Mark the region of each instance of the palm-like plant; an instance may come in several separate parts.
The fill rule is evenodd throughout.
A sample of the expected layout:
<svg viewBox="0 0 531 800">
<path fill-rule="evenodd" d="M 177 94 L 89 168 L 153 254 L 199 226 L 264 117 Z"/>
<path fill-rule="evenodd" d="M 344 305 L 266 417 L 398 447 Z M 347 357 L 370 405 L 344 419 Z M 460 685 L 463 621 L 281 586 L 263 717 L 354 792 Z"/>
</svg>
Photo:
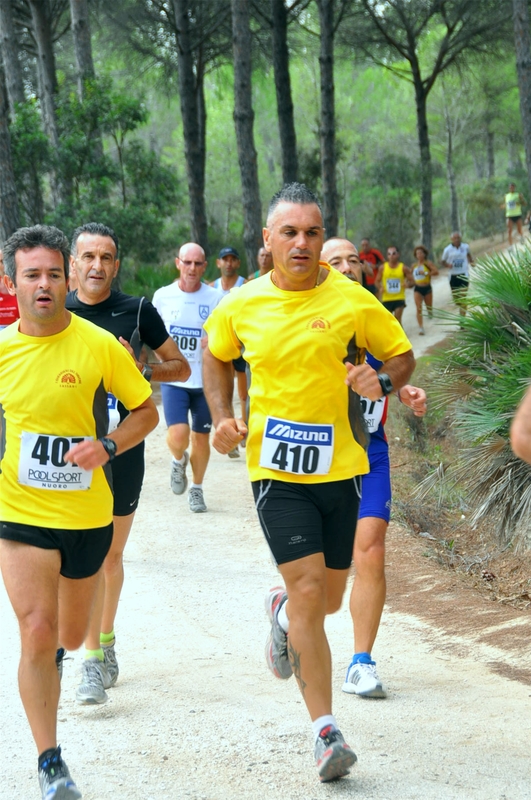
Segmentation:
<svg viewBox="0 0 531 800">
<path fill-rule="evenodd" d="M 509 443 L 509 429 L 511 420 L 531 377 L 531 250 L 525 249 L 513 253 L 484 257 L 477 265 L 468 298 L 468 316 L 458 318 L 462 328 L 454 334 L 451 347 L 436 357 L 433 398 L 436 404 L 444 405 L 463 446 L 457 463 L 446 470 L 445 478 L 460 483 L 465 489 L 473 509 L 473 523 L 488 518 L 493 522 L 501 544 L 513 543 L 525 547 L 531 546 L 531 467 L 514 456 Z M 436 481 L 435 477 L 424 482 L 425 490 Z M 439 314 L 454 319 L 455 315 Z"/>
</svg>

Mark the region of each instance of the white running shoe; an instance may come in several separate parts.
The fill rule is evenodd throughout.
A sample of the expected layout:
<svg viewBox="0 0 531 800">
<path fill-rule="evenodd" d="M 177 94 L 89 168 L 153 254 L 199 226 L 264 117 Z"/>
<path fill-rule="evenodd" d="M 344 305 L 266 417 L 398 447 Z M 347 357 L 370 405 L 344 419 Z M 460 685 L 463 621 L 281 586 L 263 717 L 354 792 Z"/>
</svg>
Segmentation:
<svg viewBox="0 0 531 800">
<path fill-rule="evenodd" d="M 185 472 L 189 462 L 189 455 L 187 451 L 184 452 L 184 463 L 182 464 L 178 463 L 172 459 L 170 482 L 170 486 L 174 494 L 181 495 L 185 492 L 188 484 L 188 480 Z"/>
<path fill-rule="evenodd" d="M 381 699 L 386 698 L 387 694 L 376 671 L 375 662 L 365 663 L 358 662 L 354 663 L 351 662 L 347 670 L 345 681 L 342 688 L 343 691 L 350 694 L 355 694 L 361 697 Z"/>
<path fill-rule="evenodd" d="M 423 327 L 420 327 L 419 330 L 419 335 L 425 335 L 425 332 Z"/>
</svg>

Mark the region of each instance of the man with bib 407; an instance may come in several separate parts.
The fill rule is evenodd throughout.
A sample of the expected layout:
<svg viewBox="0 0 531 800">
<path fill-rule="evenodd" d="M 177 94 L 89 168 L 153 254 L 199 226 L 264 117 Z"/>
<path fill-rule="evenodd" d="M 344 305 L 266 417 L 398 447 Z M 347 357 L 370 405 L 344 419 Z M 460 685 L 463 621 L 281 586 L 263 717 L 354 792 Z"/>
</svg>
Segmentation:
<svg viewBox="0 0 531 800">
<path fill-rule="evenodd" d="M 60 682 L 55 660 L 57 645 L 73 651 L 81 645 L 85 637 L 103 563 L 111 543 L 113 507 L 109 462 L 117 455 L 137 445 L 157 424 L 158 416 L 149 385 L 124 347 L 110 334 L 65 310 L 69 262 L 69 242 L 59 229 L 40 225 L 17 230 L 5 244 L 4 255 L 8 289 L 18 297 L 20 320 L 0 333 L 0 402 L 3 410 L 5 446 L 1 464 L 0 487 L 0 563 L 6 589 L 19 623 L 21 639 L 19 675 L 20 694 L 39 754 L 38 767 L 43 800 L 72 800 L 81 796 L 62 759 L 56 736 Z M 110 391 L 132 412 L 118 429 L 108 435 L 107 395 Z"/>
<path fill-rule="evenodd" d="M 359 395 L 376 399 L 404 385 L 415 366 L 410 344 L 398 323 L 369 292 L 319 261 L 324 235 L 321 210 L 316 196 L 302 184 L 288 184 L 271 200 L 264 235 L 265 247 L 272 252 L 274 267 L 269 276 L 250 282 L 225 298 L 205 325 L 209 338 L 204 358 L 204 384 L 215 427 L 214 446 L 221 454 L 230 451 L 248 431 L 243 421 L 233 418 L 231 361 L 244 345 L 251 376 L 247 460 L 259 520 L 286 587 L 274 587 L 266 596 L 266 609 L 272 625 L 266 648 L 267 664 L 276 677 L 287 679 L 294 673 L 311 718 L 315 744 L 314 754 L 320 779 L 327 781 L 344 776 L 357 758 L 342 736 L 332 712 L 331 656 L 324 628 L 325 615 L 339 610 L 350 566 L 358 510 L 360 475 L 367 472 L 367 432 L 362 418 Z M 380 374 L 364 363 L 365 347 L 384 361 Z"/>
</svg>

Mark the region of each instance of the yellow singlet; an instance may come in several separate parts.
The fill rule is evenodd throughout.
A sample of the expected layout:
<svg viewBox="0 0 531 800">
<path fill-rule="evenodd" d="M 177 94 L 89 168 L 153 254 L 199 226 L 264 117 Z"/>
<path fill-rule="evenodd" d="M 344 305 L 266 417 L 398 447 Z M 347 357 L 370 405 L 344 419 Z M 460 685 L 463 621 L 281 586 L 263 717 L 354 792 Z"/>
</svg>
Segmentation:
<svg viewBox="0 0 531 800">
<path fill-rule="evenodd" d="M 514 192 L 514 193 L 509 192 L 505 196 L 506 217 L 514 217 L 522 215 L 522 210 L 520 201 L 520 197 L 519 193 Z"/>
<path fill-rule="evenodd" d="M 381 300 L 384 302 L 389 302 L 401 300 L 405 300 L 405 295 L 406 281 L 404 271 L 404 265 L 401 261 L 396 267 L 392 268 L 388 262 L 385 262 L 383 266 L 382 282 L 383 292 Z"/>
<path fill-rule="evenodd" d="M 431 281 L 431 274 L 429 269 L 426 264 L 419 265 L 418 263 L 412 266 L 412 274 L 416 285 L 421 286 L 425 286 L 430 285 Z"/>
</svg>

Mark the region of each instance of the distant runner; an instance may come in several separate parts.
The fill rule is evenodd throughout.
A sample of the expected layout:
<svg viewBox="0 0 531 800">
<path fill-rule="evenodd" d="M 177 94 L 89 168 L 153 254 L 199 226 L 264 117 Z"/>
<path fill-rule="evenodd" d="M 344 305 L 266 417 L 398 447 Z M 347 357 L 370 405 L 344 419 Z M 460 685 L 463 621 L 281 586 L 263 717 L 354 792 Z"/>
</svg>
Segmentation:
<svg viewBox="0 0 531 800">
<path fill-rule="evenodd" d="M 18 303 L 15 295 L 10 294 L 4 279 L 5 272 L 4 267 L 2 250 L 0 250 L 0 331 L 6 327 L 19 319 Z"/>
<path fill-rule="evenodd" d="M 466 299 L 469 283 L 469 266 L 474 265 L 468 244 L 462 242 L 461 234 L 458 231 L 451 234 L 451 243 L 444 250 L 441 259 L 443 266 L 450 269 L 450 287 L 454 301 L 459 308 L 459 312 L 461 316 L 466 316 Z"/>
<path fill-rule="evenodd" d="M 419 334 L 424 335 L 422 308 L 423 302 L 425 303 L 429 319 L 433 317 L 433 292 L 431 282 L 432 277 L 438 275 L 438 270 L 434 263 L 428 260 L 429 253 L 427 249 L 424 245 L 418 245 L 414 251 L 414 256 L 416 261 L 411 267 L 411 271 L 414 288 L 414 297 L 416 308 L 417 321 L 419 325 Z"/>
<path fill-rule="evenodd" d="M 379 267 L 383 264 L 385 259 L 380 251 L 371 247 L 369 238 L 365 238 L 361 240 L 361 247 L 359 253 L 360 260 L 364 268 L 363 271 L 362 282 L 364 287 L 376 295 L 377 293 L 376 278 Z"/>
<path fill-rule="evenodd" d="M 387 255 L 388 261 L 384 262 L 379 268 L 376 277 L 376 285 L 380 299 L 386 309 L 392 313 L 400 324 L 406 303 L 406 297 L 405 293 L 406 287 L 412 280 L 411 271 L 404 263 L 400 261 L 400 253 L 397 247 L 392 246 L 387 249 Z"/>
<path fill-rule="evenodd" d="M 204 365 L 205 390 L 216 427 L 213 443 L 220 453 L 227 453 L 247 432 L 243 421 L 233 418 L 231 362 L 243 344 L 251 373 L 249 435 L 247 461 L 260 523 L 286 586 L 272 588 L 266 596 L 266 609 L 272 626 L 266 649 L 267 664 L 275 676 L 286 679 L 294 673 L 311 718 L 315 744 L 314 754 L 319 776 L 324 782 L 344 776 L 357 758 L 345 741 L 332 714 L 331 658 L 324 628 L 325 615 L 339 610 L 351 562 L 361 474 L 369 469 L 364 447 L 368 439 L 359 404 L 359 394 L 376 400 L 404 384 L 415 366 L 410 344 L 399 325 L 368 292 L 319 261 L 324 232 L 321 211 L 316 196 L 300 183 L 287 184 L 270 202 L 264 237 L 265 246 L 272 252 L 274 268 L 269 277 L 250 282 L 225 298 L 205 326 L 209 336 Z M 385 363 L 379 374 L 363 362 L 364 349 L 369 346 Z"/>
<path fill-rule="evenodd" d="M 248 276 L 248 280 L 255 279 L 264 275 L 271 271 L 273 267 L 273 264 L 271 254 L 262 246 L 258 251 L 257 257 L 257 261 L 259 266 L 258 270 Z"/>
<path fill-rule="evenodd" d="M 526 205 L 526 201 L 522 194 L 516 191 L 516 187 L 514 183 L 510 183 L 508 191 L 505 195 L 504 202 L 501 206 L 505 211 L 508 235 L 508 242 L 510 247 L 512 244 L 512 237 L 513 225 L 516 225 L 517 231 L 521 239 L 523 238 L 522 221 L 523 214 L 522 207 Z"/>
<path fill-rule="evenodd" d="M 162 318 L 170 335 L 177 344 L 191 366 L 191 376 L 185 381 L 161 383 L 161 393 L 165 417 L 168 428 L 167 441 L 172 457 L 170 486 L 175 495 L 182 495 L 186 490 L 189 481 L 186 474 L 187 464 L 191 463 L 193 482 L 188 494 L 189 510 L 194 513 L 207 512 L 203 491 L 203 481 L 210 455 L 209 437 L 212 423 L 210 413 L 203 392 L 202 365 L 204 347 L 207 343 L 203 325 L 224 295 L 201 281 L 208 263 L 203 249 L 195 243 L 187 243 L 182 246 L 175 261 L 179 276 L 173 283 L 157 290 L 153 297 L 153 304 Z M 189 413 L 192 417 L 190 433 Z M 191 452 L 187 453 L 191 441 Z"/>
</svg>

